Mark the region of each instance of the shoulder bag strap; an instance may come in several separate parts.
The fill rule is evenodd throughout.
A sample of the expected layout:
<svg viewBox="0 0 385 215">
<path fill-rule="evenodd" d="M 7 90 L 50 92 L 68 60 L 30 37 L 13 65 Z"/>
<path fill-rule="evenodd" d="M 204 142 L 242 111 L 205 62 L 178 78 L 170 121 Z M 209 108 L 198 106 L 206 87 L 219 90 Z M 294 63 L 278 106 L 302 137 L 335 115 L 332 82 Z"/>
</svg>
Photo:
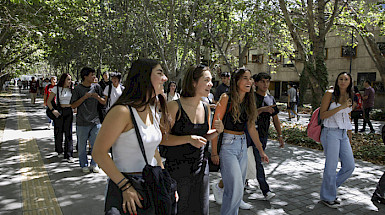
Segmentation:
<svg viewBox="0 0 385 215">
<path fill-rule="evenodd" d="M 132 121 L 134 125 L 135 130 L 139 144 L 142 154 L 146 163 L 147 166 L 148 164 L 148 163 L 145 151 L 143 142 L 141 136 L 139 132 L 139 129 L 131 106 L 128 106 L 130 110 Z"/>
<path fill-rule="evenodd" d="M 106 96 L 108 96 L 107 100 L 108 98 L 106 106 L 108 107 L 110 103 L 111 97 L 110 99 L 111 95 L 112 87 L 112 83 L 109 83 L 108 88 L 109 86 L 108 95 Z"/>
<path fill-rule="evenodd" d="M 61 108 L 60 103 L 59 89 L 59 86 L 56 85 L 57 89 L 57 100 L 58 106 L 57 104 L 58 107 L 56 108 Z M 63 89 L 63 88 L 62 87 L 62 89 Z"/>
</svg>

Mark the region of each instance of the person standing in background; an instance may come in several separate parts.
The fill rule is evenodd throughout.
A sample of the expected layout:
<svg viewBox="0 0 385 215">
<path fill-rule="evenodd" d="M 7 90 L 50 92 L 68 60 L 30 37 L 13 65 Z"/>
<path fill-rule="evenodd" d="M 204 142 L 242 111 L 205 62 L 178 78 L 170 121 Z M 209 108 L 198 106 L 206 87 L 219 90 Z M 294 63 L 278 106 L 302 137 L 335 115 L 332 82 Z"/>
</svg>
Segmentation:
<svg viewBox="0 0 385 215">
<path fill-rule="evenodd" d="M 166 94 L 167 102 L 179 99 L 180 98 L 180 94 L 177 91 L 177 85 L 175 81 L 170 81 L 168 85 L 167 91 Z"/>
<path fill-rule="evenodd" d="M 221 74 L 221 78 L 222 84 L 218 86 L 217 86 L 214 97 L 214 101 L 215 103 L 220 100 L 219 99 L 223 93 L 227 93 L 229 90 L 230 84 L 230 80 L 231 76 L 229 72 L 224 72 L 222 73 Z"/>
<path fill-rule="evenodd" d="M 289 88 L 287 92 L 288 96 L 288 106 L 287 104 L 288 109 L 288 113 L 289 117 L 288 121 L 291 121 L 291 112 L 292 112 L 297 116 L 297 120 L 299 120 L 300 116 L 298 114 L 295 110 L 295 106 L 297 105 L 297 99 L 296 101 L 297 95 L 297 93 L 292 83 L 289 83 L 288 85 L 288 89 Z M 295 117 L 294 115 L 293 119 Z"/>
<path fill-rule="evenodd" d="M 103 79 L 101 81 L 100 80 L 98 84 L 101 86 L 102 90 L 103 90 L 112 83 L 110 79 L 109 81 L 109 73 L 107 72 L 103 72 L 103 76 L 102 74 Z"/>
<path fill-rule="evenodd" d="M 38 88 L 38 83 L 35 79 L 35 77 L 32 77 L 32 79 L 30 83 L 30 90 L 31 100 L 31 104 L 35 104 Z"/>
<path fill-rule="evenodd" d="M 121 73 L 117 72 L 113 72 L 109 75 L 111 76 L 111 81 L 112 83 L 105 88 L 103 93 L 106 97 L 105 96 L 106 102 L 106 113 L 113 105 L 119 98 L 122 94 L 123 90 L 125 89 L 124 86 L 121 85 Z"/>
<path fill-rule="evenodd" d="M 52 76 L 50 79 L 50 83 L 44 88 L 44 107 L 45 105 L 47 109 L 48 108 L 47 104 L 47 100 L 49 96 L 52 91 L 53 87 L 55 86 L 57 81 L 57 77 L 56 76 Z M 51 129 L 51 125 L 53 121 L 54 120 L 51 120 L 47 115 L 48 123 L 48 129 Z M 55 98 L 51 101 L 55 102 Z"/>
<path fill-rule="evenodd" d="M 371 86 L 371 82 L 368 80 L 367 79 L 364 83 L 365 90 L 364 93 L 363 100 L 364 118 L 363 128 L 359 131 L 361 132 L 365 132 L 366 128 L 366 124 L 368 124 L 370 128 L 370 133 L 375 133 L 375 131 L 370 120 L 370 111 L 373 109 L 374 105 L 375 92 L 373 88 Z"/>
</svg>

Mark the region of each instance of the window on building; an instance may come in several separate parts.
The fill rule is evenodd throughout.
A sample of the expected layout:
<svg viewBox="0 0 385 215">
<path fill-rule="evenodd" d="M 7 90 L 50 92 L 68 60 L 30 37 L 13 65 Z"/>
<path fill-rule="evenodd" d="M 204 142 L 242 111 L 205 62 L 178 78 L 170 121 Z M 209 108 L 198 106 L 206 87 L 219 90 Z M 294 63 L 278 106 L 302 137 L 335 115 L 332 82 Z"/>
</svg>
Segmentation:
<svg viewBox="0 0 385 215">
<path fill-rule="evenodd" d="M 357 73 L 357 85 L 359 86 L 363 86 L 364 81 L 368 80 L 372 82 L 373 84 L 376 80 L 376 72 L 371 72 L 369 73 Z"/>
<path fill-rule="evenodd" d="M 275 63 L 280 63 L 282 62 L 281 55 L 280 53 L 272 53 L 269 57 L 270 62 Z"/>
<path fill-rule="evenodd" d="M 291 59 L 287 57 L 283 57 L 283 67 L 294 67 L 294 59 Z"/>
<path fill-rule="evenodd" d="M 385 56 L 385 42 L 378 42 L 377 44 L 379 48 L 382 55 Z"/>
<path fill-rule="evenodd" d="M 253 54 L 252 57 L 252 63 L 264 64 L 263 63 L 263 54 Z"/>
<path fill-rule="evenodd" d="M 353 49 L 352 46 L 341 46 L 341 57 L 356 57 L 357 51 L 357 47 L 356 45 Z"/>
</svg>

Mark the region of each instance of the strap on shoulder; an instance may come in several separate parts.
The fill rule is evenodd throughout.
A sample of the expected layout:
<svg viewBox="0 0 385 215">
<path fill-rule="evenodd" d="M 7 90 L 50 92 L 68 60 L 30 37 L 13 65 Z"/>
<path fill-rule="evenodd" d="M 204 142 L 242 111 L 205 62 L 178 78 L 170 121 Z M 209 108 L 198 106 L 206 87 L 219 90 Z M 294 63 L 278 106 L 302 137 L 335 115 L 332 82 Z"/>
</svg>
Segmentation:
<svg viewBox="0 0 385 215">
<path fill-rule="evenodd" d="M 132 121 L 134 125 L 135 130 L 139 144 L 142 154 L 146 163 L 147 166 L 148 164 L 148 163 L 146 155 L 144 146 L 139 130 L 135 117 L 133 113 L 132 107 L 130 106 L 127 107 L 129 108 L 131 115 Z"/>
</svg>

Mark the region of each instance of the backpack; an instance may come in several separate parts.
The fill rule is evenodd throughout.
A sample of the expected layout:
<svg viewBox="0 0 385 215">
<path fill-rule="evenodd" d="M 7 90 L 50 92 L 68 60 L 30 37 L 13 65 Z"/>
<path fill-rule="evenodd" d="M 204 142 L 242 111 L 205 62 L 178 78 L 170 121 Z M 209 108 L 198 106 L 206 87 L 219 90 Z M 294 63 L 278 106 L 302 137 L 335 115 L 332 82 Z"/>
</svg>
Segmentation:
<svg viewBox="0 0 385 215">
<path fill-rule="evenodd" d="M 320 117 L 320 107 L 314 111 L 312 115 L 309 123 L 307 129 L 307 136 L 317 142 L 320 142 L 320 139 L 322 127 L 322 121 Z"/>
</svg>

